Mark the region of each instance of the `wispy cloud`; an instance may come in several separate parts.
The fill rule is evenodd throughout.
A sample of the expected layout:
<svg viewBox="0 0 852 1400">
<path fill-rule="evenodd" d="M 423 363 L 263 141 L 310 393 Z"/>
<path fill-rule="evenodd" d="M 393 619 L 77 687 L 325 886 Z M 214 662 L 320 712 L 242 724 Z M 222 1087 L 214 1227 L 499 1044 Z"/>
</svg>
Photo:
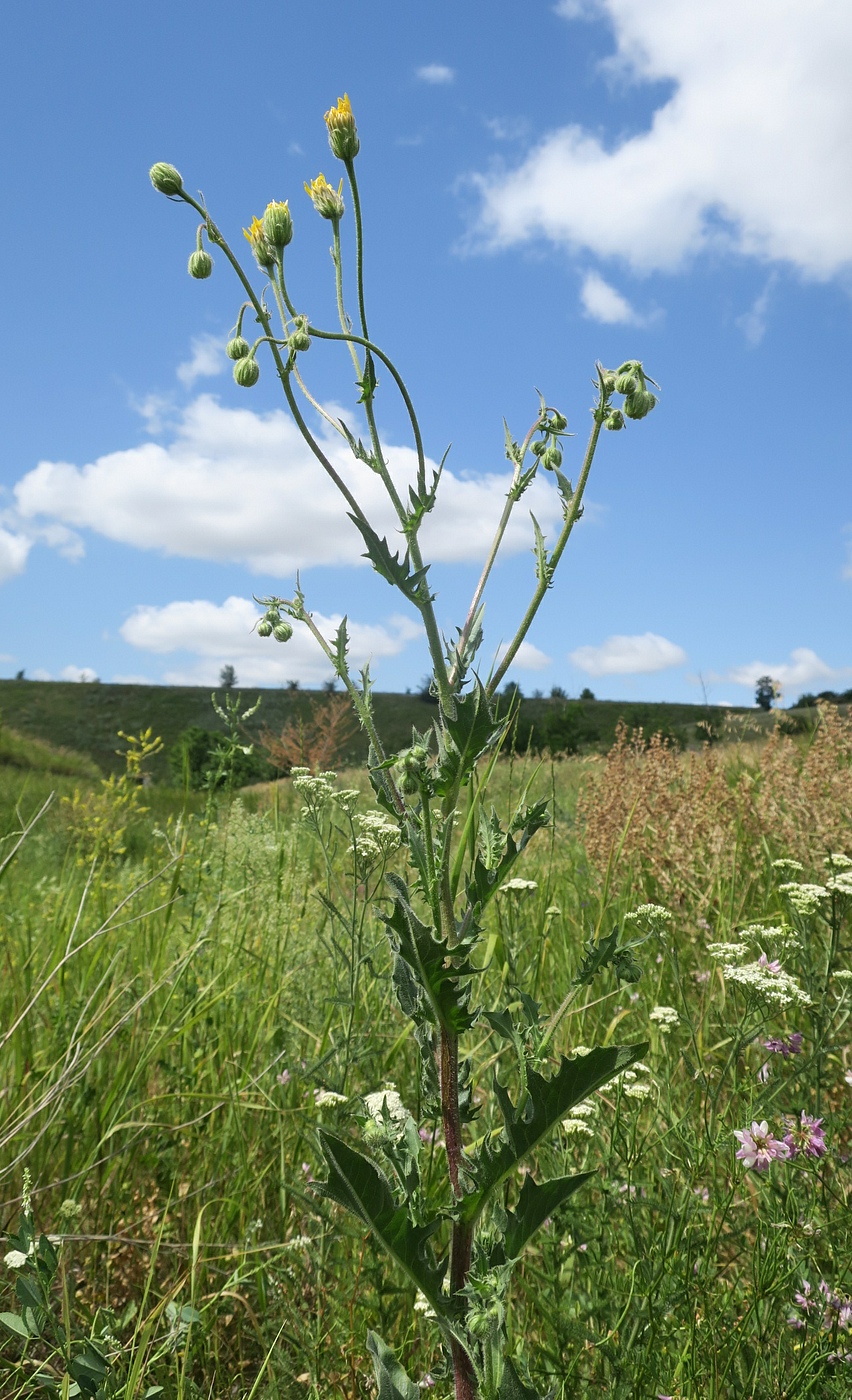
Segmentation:
<svg viewBox="0 0 852 1400">
<path fill-rule="evenodd" d="M 456 74 L 454 69 L 446 65 L 435 63 L 419 67 L 416 71 L 417 79 L 433 85 L 445 85 L 450 84 L 454 81 Z"/>
<path fill-rule="evenodd" d="M 647 632 L 639 635 L 614 635 L 608 638 L 599 646 L 583 646 L 570 653 L 570 662 L 591 676 L 638 674 L 650 674 L 685 664 L 688 655 L 680 646 L 657 634 Z"/>
<path fill-rule="evenodd" d="M 579 293 L 584 312 L 588 318 L 608 324 L 627 324 L 640 325 L 643 320 L 622 294 L 609 284 L 596 271 L 590 271 L 585 277 Z"/>
<path fill-rule="evenodd" d="M 591 249 L 600 256 L 621 258 L 636 268 L 674 270 L 704 248 L 723 249 L 764 261 L 787 262 L 809 276 L 828 279 L 852 263 L 852 183 L 847 177 L 852 157 L 852 84 L 848 81 L 852 43 L 852 9 L 847 0 L 820 0 L 818 24 L 812 8 L 794 0 L 717 0 L 707 5 L 683 5 L 674 0 L 647 0 L 639 7 L 608 0 L 593 5 L 564 0 L 558 8 L 569 22 L 593 13 L 610 21 L 617 51 L 608 66 L 636 84 L 674 84 L 674 91 L 655 111 L 645 130 L 609 144 L 597 133 L 572 123 L 547 133 L 515 171 L 481 174 L 482 215 L 476 235 L 488 246 L 506 247 L 539 236 L 566 247 Z"/>
<path fill-rule="evenodd" d="M 777 274 L 772 273 L 768 279 L 763 289 L 747 312 L 737 318 L 736 323 L 741 330 L 750 345 L 757 346 L 762 340 L 766 331 L 767 315 L 771 294 L 777 280 Z"/>
<path fill-rule="evenodd" d="M 191 388 L 199 378 L 213 377 L 223 372 L 227 362 L 221 338 L 210 333 L 192 339 L 190 359 L 177 366 L 177 377 L 186 388 Z"/>
</svg>

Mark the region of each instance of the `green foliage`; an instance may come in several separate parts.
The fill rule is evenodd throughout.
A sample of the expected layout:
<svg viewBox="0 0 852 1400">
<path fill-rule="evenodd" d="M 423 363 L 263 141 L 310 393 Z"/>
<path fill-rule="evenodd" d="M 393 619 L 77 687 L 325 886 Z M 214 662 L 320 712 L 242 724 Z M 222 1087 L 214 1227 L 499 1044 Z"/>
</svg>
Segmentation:
<svg viewBox="0 0 852 1400">
<path fill-rule="evenodd" d="M 211 783 L 216 788 L 229 786 L 237 788 L 266 780 L 270 774 L 270 766 L 263 756 L 253 751 L 246 753 L 240 749 L 231 755 L 228 763 L 228 752 L 222 732 L 208 729 L 195 725 L 182 731 L 169 753 L 169 764 L 175 785 L 194 791 L 207 790 Z"/>
</svg>

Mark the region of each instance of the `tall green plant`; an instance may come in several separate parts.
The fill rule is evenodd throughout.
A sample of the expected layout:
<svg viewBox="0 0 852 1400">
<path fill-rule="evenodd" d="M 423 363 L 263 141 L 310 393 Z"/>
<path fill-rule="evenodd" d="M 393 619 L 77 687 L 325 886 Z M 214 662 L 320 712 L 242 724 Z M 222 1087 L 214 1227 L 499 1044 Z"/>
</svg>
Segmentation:
<svg viewBox="0 0 852 1400">
<path fill-rule="evenodd" d="M 575 487 L 562 470 L 567 418 L 540 397 L 538 412 L 521 442 L 505 428 L 505 451 L 510 465 L 505 504 L 466 616 L 452 640 L 442 637 L 436 618 L 429 566 L 421 551 L 420 529 L 436 502 L 443 465 L 428 472 L 420 426 L 402 374 L 369 334 L 365 305 L 362 212 L 354 163 L 361 144 L 348 95 L 324 115 L 332 154 L 342 162 L 354 218 L 356 330 L 346 310 L 341 232 L 344 179 L 336 189 L 322 174 L 305 187 L 317 213 L 331 225 L 339 330 L 322 329 L 293 303 L 285 277 L 285 251 L 294 237 L 289 202 L 272 202 L 244 233 L 265 283 L 258 291 L 201 199 L 191 196 L 174 166 L 156 163 L 149 174 L 156 190 L 191 207 L 201 218 L 188 272 L 200 280 L 212 275 L 213 259 L 205 244 L 223 253 L 246 294 L 227 348 L 237 384 L 250 389 L 259 379 L 258 351 L 266 345 L 294 421 L 319 465 L 336 486 L 373 568 L 419 615 L 431 657 L 431 685 L 439 706 L 433 723 L 402 752 L 388 753 L 375 723 L 369 666 L 355 676 L 350 668 L 347 620 L 328 638 L 316 624 L 298 584 L 292 598 L 266 597 L 258 633 L 288 642 L 295 621 L 307 627 L 348 692 L 369 741 L 369 773 L 377 804 L 396 825 L 408 862 L 407 874 L 388 875 L 389 905 L 381 910 L 393 956 L 393 981 L 401 1011 L 413 1022 L 422 1057 L 424 1122 L 441 1121 L 447 1151 L 444 1196 L 426 1199 L 420 1179 L 418 1127 L 394 1090 L 365 1098 L 365 1134 L 372 1156 L 327 1131 L 320 1135 L 329 1178 L 316 1189 L 357 1216 L 425 1297 L 443 1337 L 458 1400 L 535 1398 L 507 1348 L 506 1310 L 510 1273 L 532 1235 L 587 1179 L 589 1172 L 538 1182 L 528 1170 L 518 1191 L 518 1171 L 573 1107 L 630 1066 L 646 1045 L 599 1048 L 553 1065 L 546 1056 L 560 1012 L 546 1024 L 538 1005 L 522 990 L 506 1007 L 486 1008 L 476 996 L 484 912 L 534 835 L 549 822 L 546 803 L 522 797 L 505 827 L 488 804 L 488 780 L 512 716 L 500 712 L 496 694 L 538 612 L 583 508 L 583 498 L 602 429 L 617 431 L 648 414 L 657 402 L 640 361 L 628 360 L 613 372 L 597 364 L 591 431 Z M 532 515 L 535 574 L 528 605 L 505 652 L 484 680 L 474 667 L 483 640 L 484 594 L 511 516 L 540 470 L 548 473 L 562 505 L 562 525 L 552 546 Z M 303 358 L 317 340 L 346 345 L 355 369 L 368 440 L 326 413 L 304 381 Z M 380 534 L 308 425 L 300 396 L 383 482 L 405 544 L 401 554 Z M 495 1076 L 494 1109 L 501 1126 L 472 1143 L 466 1131 L 477 1112 L 464 1040 L 478 1021 L 513 1050 L 517 1063 L 515 1098 Z M 394 382 L 408 414 L 417 460 L 416 476 L 402 493 L 388 468 L 374 411 L 380 374 Z M 370 1332 L 368 1343 L 382 1400 L 412 1400 L 419 1390 L 380 1338 Z M 607 965 L 635 977 L 635 962 L 611 935 L 586 952 L 580 975 L 584 982 Z M 262 332 L 251 344 L 242 334 L 247 310 Z"/>
</svg>

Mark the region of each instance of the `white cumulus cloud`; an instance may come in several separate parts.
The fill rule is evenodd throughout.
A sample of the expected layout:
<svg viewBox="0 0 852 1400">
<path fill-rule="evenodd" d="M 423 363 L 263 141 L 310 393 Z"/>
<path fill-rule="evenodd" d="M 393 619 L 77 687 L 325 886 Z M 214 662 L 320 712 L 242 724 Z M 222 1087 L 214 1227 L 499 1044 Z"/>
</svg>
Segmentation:
<svg viewBox="0 0 852 1400">
<path fill-rule="evenodd" d="M 221 338 L 210 334 L 192 338 L 190 359 L 178 365 L 176 373 L 179 380 L 187 388 L 191 388 L 197 379 L 216 376 L 223 371 L 227 363 Z"/>
<path fill-rule="evenodd" d="M 758 678 L 767 675 L 780 682 L 782 686 L 796 689 L 822 681 L 829 682 L 849 675 L 852 668 L 831 668 L 810 648 L 800 647 L 792 650 L 788 661 L 771 663 L 759 660 L 729 669 L 724 678 L 737 684 L 753 687 Z"/>
<path fill-rule="evenodd" d="M 587 317 L 607 324 L 641 324 L 642 319 L 625 298 L 596 272 L 592 271 L 585 276 L 580 292 L 580 297 L 584 312 Z"/>
<path fill-rule="evenodd" d="M 31 544 L 31 540 L 20 534 L 12 532 L 0 527 L 0 582 L 22 572 L 25 568 Z"/>
<path fill-rule="evenodd" d="M 680 646 L 657 634 L 647 632 L 640 635 L 615 635 L 608 638 L 599 646 L 583 646 L 570 653 L 570 662 L 591 676 L 635 674 L 649 674 L 685 664 L 688 655 Z"/>
<path fill-rule="evenodd" d="M 637 269 L 676 269 L 687 257 L 711 246 L 791 265 L 810 277 L 829 278 L 852 262 L 852 5 L 842 0 L 719 0 L 689 5 L 680 0 L 651 0 L 630 7 L 617 0 L 563 0 L 561 10 L 569 22 L 594 14 L 610 21 L 617 50 L 606 66 L 624 81 L 674 84 L 674 93 L 659 105 L 646 129 L 608 143 L 597 134 L 573 123 L 547 133 L 517 169 L 476 176 L 483 204 L 478 234 L 492 246 L 508 246 L 540 235 L 557 244 L 622 258 Z"/>
<path fill-rule="evenodd" d="M 552 663 L 552 658 L 528 641 L 523 641 L 520 645 L 510 667 L 511 672 L 517 669 L 535 671 L 546 670 Z M 496 659 L 497 663 L 501 662 L 508 649 L 508 644 L 502 644 L 498 649 Z"/>
<path fill-rule="evenodd" d="M 93 682 L 98 679 L 96 671 L 89 667 L 80 667 L 72 664 L 64 667 L 60 674 L 60 679 L 65 681 L 80 682 Z"/>
<path fill-rule="evenodd" d="M 161 607 L 143 605 L 136 608 L 120 629 L 123 639 L 137 649 L 163 655 L 182 652 L 195 659 L 167 672 L 163 679 L 172 684 L 214 684 L 224 663 L 234 664 L 241 684 L 274 686 L 295 678 L 302 683 L 317 683 L 329 677 L 333 670 L 305 625 L 295 622 L 293 638 L 282 645 L 271 638 L 260 638 L 254 629 L 264 610 L 250 599 L 232 595 L 220 605 L 208 600 L 175 601 Z M 355 670 L 369 660 L 399 654 L 409 642 L 420 636 L 420 628 L 412 618 L 394 615 L 383 625 L 348 621 L 350 663 Z M 314 612 L 312 620 L 330 642 L 343 617 L 339 614 L 328 616 Z"/>
<path fill-rule="evenodd" d="M 434 63 L 422 66 L 417 69 L 417 77 L 421 80 L 433 85 L 446 85 L 452 83 L 455 77 L 455 70 L 447 65 Z"/>
<path fill-rule="evenodd" d="M 20 520 L 63 525 L 68 541 L 78 541 L 67 528 L 91 530 L 114 541 L 175 556 L 240 563 L 259 573 L 288 574 L 298 567 L 363 563 L 363 541 L 348 519 L 338 491 L 307 448 L 294 423 L 283 410 L 262 413 L 222 406 L 210 395 L 201 395 L 183 410 L 169 441 L 145 443 L 105 455 L 81 467 L 65 462 L 42 461 L 13 488 Z M 420 533 L 425 555 L 439 563 L 484 559 L 505 501 L 509 473 L 465 477 L 445 469 L 435 509 Z M 329 428 L 318 436 L 330 462 L 351 488 L 372 524 L 401 550 L 397 524 L 380 479 L 365 465 L 354 460 L 345 442 Z M 549 479 L 536 480 L 523 498 L 547 532 L 562 520 L 558 497 Z M 416 458 L 412 448 L 387 446 L 390 469 L 403 493 L 416 477 Z M 510 522 L 504 544 L 506 555 L 530 548 L 531 527 L 527 510 L 518 510 Z"/>
</svg>

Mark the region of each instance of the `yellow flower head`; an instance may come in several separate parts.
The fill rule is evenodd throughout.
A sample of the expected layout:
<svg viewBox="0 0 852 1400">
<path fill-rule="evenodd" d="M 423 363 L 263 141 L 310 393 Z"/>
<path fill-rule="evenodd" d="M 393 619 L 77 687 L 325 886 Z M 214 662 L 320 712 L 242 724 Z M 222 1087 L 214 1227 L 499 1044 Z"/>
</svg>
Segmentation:
<svg viewBox="0 0 852 1400">
<path fill-rule="evenodd" d="M 338 99 L 337 105 L 324 114 L 324 119 L 327 125 L 330 147 L 336 157 L 345 161 L 352 159 L 358 154 L 360 143 L 348 93 L 342 97 Z"/>
<path fill-rule="evenodd" d="M 323 173 L 321 172 L 316 178 L 304 187 L 312 201 L 316 210 L 326 219 L 337 221 L 342 217 L 344 210 L 344 203 L 342 195 L 343 180 L 341 179 L 337 190 L 328 184 Z"/>
<path fill-rule="evenodd" d="M 244 235 L 249 242 L 253 253 L 258 264 L 261 268 L 267 271 L 276 264 L 276 254 L 265 233 L 263 221 L 255 216 L 252 221 L 249 229 L 243 229 Z"/>
</svg>

